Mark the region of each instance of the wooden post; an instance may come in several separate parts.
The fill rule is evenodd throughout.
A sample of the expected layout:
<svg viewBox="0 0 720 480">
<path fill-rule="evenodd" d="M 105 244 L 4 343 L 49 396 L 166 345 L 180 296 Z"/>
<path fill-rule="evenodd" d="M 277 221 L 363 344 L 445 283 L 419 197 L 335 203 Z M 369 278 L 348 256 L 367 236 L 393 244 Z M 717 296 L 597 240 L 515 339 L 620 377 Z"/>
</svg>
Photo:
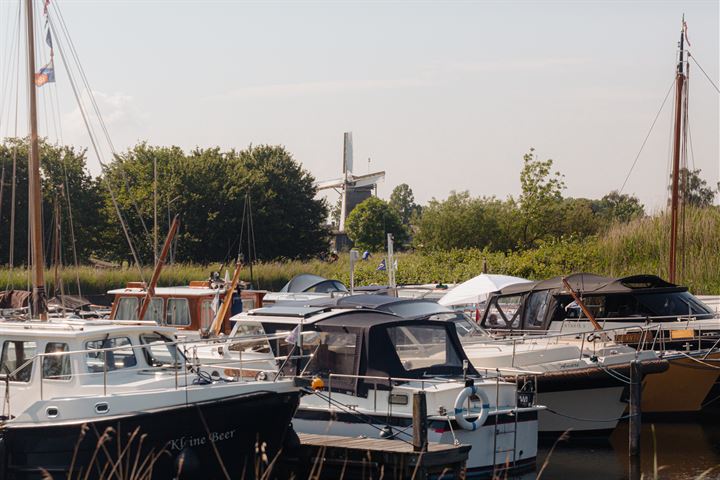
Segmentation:
<svg viewBox="0 0 720 480">
<path fill-rule="evenodd" d="M 427 434 L 427 408 L 426 395 L 424 391 L 418 391 L 413 396 L 413 450 L 417 452 L 427 452 L 428 445 Z"/>
<path fill-rule="evenodd" d="M 631 362 L 630 374 L 629 417 L 629 454 L 631 458 L 640 455 L 641 418 L 641 400 L 642 378 L 642 364 L 635 360 Z"/>
</svg>

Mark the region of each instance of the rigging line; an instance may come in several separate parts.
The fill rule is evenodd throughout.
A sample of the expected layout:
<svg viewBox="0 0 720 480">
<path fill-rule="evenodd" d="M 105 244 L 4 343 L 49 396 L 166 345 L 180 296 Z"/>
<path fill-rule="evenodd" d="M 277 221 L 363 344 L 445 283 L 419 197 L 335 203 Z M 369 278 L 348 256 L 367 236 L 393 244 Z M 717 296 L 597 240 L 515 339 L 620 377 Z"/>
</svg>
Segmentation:
<svg viewBox="0 0 720 480">
<path fill-rule="evenodd" d="M 62 161 L 63 168 L 64 182 L 65 196 L 68 213 L 68 219 L 70 232 L 73 257 L 77 287 L 79 296 L 82 296 L 80 279 L 78 266 L 79 267 L 76 244 L 76 239 L 75 235 L 70 193 L 69 183 L 66 165 L 66 155 L 63 155 L 63 163 Z"/>
<path fill-rule="evenodd" d="M 106 175 L 102 175 L 103 181 L 111 197 L 112 202 L 118 216 L 124 234 L 142 281 L 145 282 L 144 276 L 138 256 L 133 244 L 114 192 Z M 89 132 L 91 131 L 88 125 L 88 120 L 84 109 L 81 104 L 77 86 L 69 70 L 63 50 L 60 42 L 57 42 L 57 49 L 63 65 L 68 73 L 69 82 L 77 102 L 85 125 Z M 102 161 L 102 157 L 96 141 L 93 135 L 90 135 L 91 143 L 105 174 L 108 171 L 107 166 Z M 55 33 L 54 23 L 49 17 L 48 19 L 51 30 Z"/>
<path fill-rule="evenodd" d="M 20 47 L 18 41 L 18 54 L 16 59 L 15 86 L 15 111 L 14 124 L 13 161 L 13 166 L 11 196 L 10 242 L 9 249 L 9 276 L 11 276 L 14 269 L 15 230 L 16 210 L 17 171 L 17 152 L 19 144 L 18 133 L 19 99 L 20 94 L 19 91 L 20 59 L 19 52 Z M 14 288 L 14 278 L 11 286 Z M 22 35 L 19 31 L 17 35 Z"/>
<path fill-rule="evenodd" d="M 19 26 L 22 22 L 21 16 L 20 3 L 18 3 L 17 19 L 17 23 L 14 24 L 12 32 L 12 43 L 10 49 L 10 53 L 8 56 L 8 61 L 6 73 L 6 78 L 3 84 L 10 87 L 7 91 L 12 91 L 13 71 L 13 66 L 17 64 L 16 68 L 19 69 L 19 63 L 20 39 L 22 36 Z M 5 105 L 5 97 L 4 95 L 0 101 L 0 124 L 2 121 L 2 117 L 4 117 Z M 10 103 L 8 103 L 8 124 L 10 117 Z M 7 44 L 11 44 L 9 40 Z M 7 98 L 11 98 L 11 96 L 7 96 Z"/>
<path fill-rule="evenodd" d="M 675 79 L 673 79 L 662 103 L 660 107 L 640 148 L 634 160 L 630 169 L 627 174 L 625 179 L 618 193 L 622 193 L 637 162 L 650 136 L 659 117 L 670 94 L 673 86 L 675 82 Z"/>
<path fill-rule="evenodd" d="M 116 150 L 112 142 L 112 140 L 94 97 L 91 87 L 86 75 L 73 41 L 69 33 L 69 30 L 57 2 L 53 2 L 52 5 L 53 9 L 56 13 L 62 29 L 68 42 L 70 52 L 73 57 L 82 80 L 87 90 L 96 115 L 98 116 L 99 122 L 112 152 L 115 154 Z"/>
<path fill-rule="evenodd" d="M 687 68 L 686 80 L 683 87 L 685 95 L 684 96 L 683 114 L 681 163 L 683 175 L 683 185 L 681 209 L 681 239 L 682 243 L 681 254 L 681 274 L 680 279 L 684 278 L 686 263 L 686 212 L 689 174 L 687 162 L 687 136 L 689 116 L 689 93 L 690 71 L 689 64 Z"/>
<path fill-rule="evenodd" d="M 688 123 L 688 140 L 690 152 L 690 157 L 692 165 L 693 170 L 695 170 L 696 164 L 695 165 L 694 152 L 692 138 L 690 125 Z"/>
<path fill-rule="evenodd" d="M 110 149 L 114 159 L 118 160 L 120 167 L 119 171 L 125 184 L 125 187 L 129 194 L 131 189 L 123 159 L 118 154 L 115 148 L 90 84 L 83 67 L 63 15 L 58 5 L 55 1 L 52 5 L 58 19 L 60 27 L 67 41 L 70 52 L 83 84 L 90 100 L 90 102 L 106 141 Z M 148 228 L 141 210 L 135 199 L 132 195 L 128 195 L 137 215 L 143 230 L 148 239 L 152 239 L 153 235 Z"/>
<path fill-rule="evenodd" d="M 698 67 L 705 76 L 706 78 L 715 89 L 718 93 L 720 93 L 720 89 L 717 84 L 715 84 L 711 78 L 698 62 L 695 58 L 695 57 L 692 53 L 688 52 L 688 55 Z"/>
</svg>

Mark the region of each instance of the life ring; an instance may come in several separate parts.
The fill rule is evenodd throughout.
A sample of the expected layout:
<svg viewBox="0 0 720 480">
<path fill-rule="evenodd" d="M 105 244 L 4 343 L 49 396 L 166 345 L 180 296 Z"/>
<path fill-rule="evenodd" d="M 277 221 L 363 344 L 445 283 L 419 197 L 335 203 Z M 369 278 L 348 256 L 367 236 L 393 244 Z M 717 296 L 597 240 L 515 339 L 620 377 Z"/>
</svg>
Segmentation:
<svg viewBox="0 0 720 480">
<path fill-rule="evenodd" d="M 455 420 L 462 429 L 473 431 L 483 426 L 489 414 L 489 400 L 487 394 L 482 390 L 477 389 L 477 386 L 473 385 L 464 388 L 458 395 L 454 406 Z M 468 421 L 462 413 L 466 410 L 463 406 L 466 400 L 472 395 L 476 395 L 480 397 L 482 403 L 478 418 L 472 422 Z"/>
</svg>

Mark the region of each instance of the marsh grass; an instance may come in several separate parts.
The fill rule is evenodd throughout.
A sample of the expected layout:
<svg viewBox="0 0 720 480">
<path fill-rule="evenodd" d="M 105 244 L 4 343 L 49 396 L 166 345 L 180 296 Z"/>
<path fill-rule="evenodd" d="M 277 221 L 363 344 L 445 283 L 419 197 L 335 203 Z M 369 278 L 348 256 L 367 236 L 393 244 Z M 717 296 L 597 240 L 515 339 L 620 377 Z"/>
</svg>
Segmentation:
<svg viewBox="0 0 720 480">
<path fill-rule="evenodd" d="M 569 238 L 543 243 L 531 250 L 504 252 L 474 249 L 456 249 L 444 251 L 397 252 L 398 269 L 396 276 L 398 284 L 429 284 L 462 282 L 481 273 L 485 263 L 489 273 L 507 274 L 532 279 L 539 279 L 582 271 L 614 276 L 648 273 L 667 278 L 670 222 L 668 215 L 661 214 L 614 226 L 598 236 L 584 239 Z M 679 282 L 689 287 L 695 294 L 720 294 L 720 208 L 686 209 L 686 227 L 679 240 L 686 254 L 677 256 Z M 296 274 L 311 273 L 349 283 L 350 262 L 348 254 L 341 254 L 337 261 L 330 263 L 322 260 L 265 262 L 253 266 L 253 280 L 256 288 L 277 291 Z M 97 269 L 91 266 L 65 267 L 60 275 L 66 293 L 77 293 L 79 279 L 81 293 L 85 295 L 103 294 L 111 289 L 122 287 L 129 281 L 150 280 L 152 267 L 142 268 L 142 275 L 137 268 Z M 159 286 L 186 285 L 191 281 L 207 279 L 212 271 L 219 271 L 222 277 L 227 269 L 232 275 L 232 268 L 218 264 L 174 264 L 165 266 L 159 281 Z M 355 272 L 356 285 L 387 284 L 387 272 L 376 270 L 384 253 L 375 253 L 368 260 L 357 262 Z M 0 288 L 26 288 L 29 280 L 27 269 L 17 268 L 13 270 L 0 269 Z M 48 269 L 46 276 L 48 291 L 52 293 L 55 289 L 52 269 Z M 250 269 L 245 267 L 240 279 L 250 280 Z"/>
</svg>

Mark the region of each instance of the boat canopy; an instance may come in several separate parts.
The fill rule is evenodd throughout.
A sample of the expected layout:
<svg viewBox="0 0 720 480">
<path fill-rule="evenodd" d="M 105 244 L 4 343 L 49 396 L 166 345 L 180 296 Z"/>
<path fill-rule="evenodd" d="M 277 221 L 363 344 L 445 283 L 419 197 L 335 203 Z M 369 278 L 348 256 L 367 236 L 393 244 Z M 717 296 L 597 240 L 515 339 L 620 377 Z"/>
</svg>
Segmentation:
<svg viewBox="0 0 720 480">
<path fill-rule="evenodd" d="M 458 377 L 463 375 L 463 361 L 467 359 L 453 324 L 449 322 L 424 319 L 400 319 L 396 316 L 381 312 L 365 310 L 349 310 L 315 322 L 312 327 L 320 334 L 319 345 L 307 370 L 317 374 L 330 373 L 345 375 L 332 379 L 333 389 L 361 394 L 374 386 L 387 388 L 387 378 L 422 380 L 440 376 Z M 476 375 L 476 371 L 469 365 L 466 374 Z M 381 378 L 376 379 L 360 378 L 364 376 Z"/>
<path fill-rule="evenodd" d="M 346 293 L 347 289 L 343 283 L 337 280 L 330 280 L 320 276 L 312 274 L 299 274 L 291 279 L 279 292 L 296 293 L 312 292 L 319 293 L 326 293 L 339 291 Z"/>
<path fill-rule="evenodd" d="M 592 313 L 595 318 L 613 321 L 621 321 L 653 318 L 662 321 L 675 321 L 678 317 L 691 315 L 704 317 L 714 315 L 710 309 L 687 291 L 687 287 L 672 284 L 654 275 L 638 275 L 615 278 L 586 273 L 578 273 L 564 277 L 575 293 L 583 298 L 585 305 Z M 483 327 L 495 329 L 549 329 L 552 322 L 570 319 L 581 319 L 586 316 L 563 283 L 563 277 L 555 277 L 550 279 L 529 283 L 511 285 L 490 296 L 481 323 Z"/>
<path fill-rule="evenodd" d="M 534 282 L 509 285 L 499 291 L 499 295 L 514 294 L 521 294 L 538 291 L 553 290 L 565 292 L 565 287 L 562 282 L 564 277 L 576 293 L 593 294 L 633 293 L 644 290 L 673 289 L 673 291 L 687 291 L 687 287 L 679 286 L 668 282 L 655 275 L 639 275 L 617 278 L 609 277 L 588 273 L 576 273 L 565 277 L 559 276 L 544 280 Z"/>
</svg>

